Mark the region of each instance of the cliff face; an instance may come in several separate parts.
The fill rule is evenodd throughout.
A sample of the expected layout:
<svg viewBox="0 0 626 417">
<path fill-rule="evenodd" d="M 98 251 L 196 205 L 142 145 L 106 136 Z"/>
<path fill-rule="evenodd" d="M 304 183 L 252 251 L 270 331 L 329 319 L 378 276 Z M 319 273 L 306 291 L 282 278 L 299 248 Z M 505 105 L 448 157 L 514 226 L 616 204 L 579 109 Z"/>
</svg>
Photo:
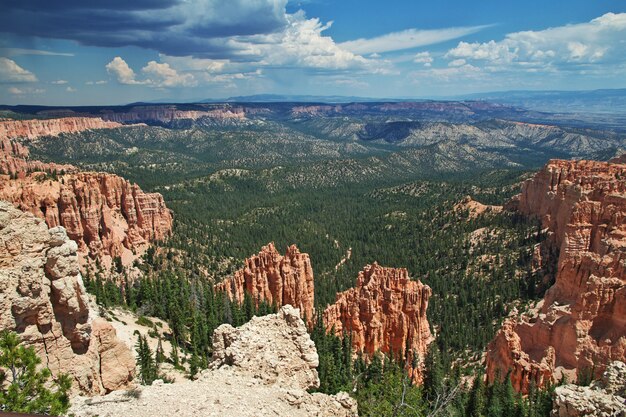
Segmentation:
<svg viewBox="0 0 626 417">
<path fill-rule="evenodd" d="M 175 121 L 173 120 L 188 119 L 195 120 L 200 118 L 207 117 L 219 119 L 245 119 L 245 110 L 241 107 L 229 107 L 217 108 L 204 111 L 200 110 L 179 110 L 174 106 L 139 106 L 132 108 L 129 112 L 116 113 L 112 112 L 106 113 L 102 113 L 101 116 L 104 120 L 123 123 L 156 121 L 165 123 Z"/>
<path fill-rule="evenodd" d="M 24 343 L 35 348 L 43 363 L 55 374 L 62 372 L 70 375 L 74 381 L 73 388 L 88 394 L 100 394 L 125 387 L 132 379 L 135 367 L 133 357 L 129 349 L 117 339 L 115 331 L 107 321 L 98 317 L 95 311 L 90 309 L 89 302 L 79 271 L 76 243 L 68 239 L 64 229 L 60 227 L 48 229 L 44 222 L 30 214 L 18 210 L 8 203 L 0 201 L 0 329 L 16 331 Z"/>
<path fill-rule="evenodd" d="M 249 322 L 238 328 L 227 325 L 220 326 L 213 335 L 214 361 L 207 370 L 202 372 L 198 380 L 169 384 L 155 381 L 152 385 L 138 388 L 141 394 L 139 398 L 133 398 L 124 392 L 115 392 L 102 398 L 85 399 L 76 398 L 68 414 L 79 416 L 104 415 L 114 417 L 149 417 L 159 415 L 193 416 L 208 415 L 267 416 L 271 415 L 300 417 L 311 416 L 328 416 L 353 417 L 358 415 L 356 401 L 343 391 L 333 396 L 320 393 L 312 393 L 306 391 L 320 386 L 316 369 L 319 361 L 317 352 L 298 311 L 290 306 L 283 306 L 277 314 L 254 318 Z"/>
<path fill-rule="evenodd" d="M 47 179 L 40 173 L 32 174 L 20 179 L 0 182 L 0 199 L 8 200 L 21 209 L 32 213 L 45 220 L 49 227 L 63 226 L 71 239 L 77 242 L 80 252 L 101 258 L 120 256 L 127 265 L 133 260 L 133 252 L 140 252 L 149 241 L 162 239 L 170 234 L 172 225 L 172 214 L 166 207 L 162 196 L 157 193 L 145 193 L 135 184 L 113 174 L 86 172 L 61 175 L 57 180 Z"/>
<path fill-rule="evenodd" d="M 400 353 L 404 354 L 407 346 L 411 357 L 415 355 L 423 358 L 432 339 L 426 314 L 431 288 L 418 281 L 410 281 L 407 269 L 382 267 L 375 263 L 366 267 L 358 275 L 356 287 L 338 294 L 335 303 L 327 307 L 323 314 L 324 327 L 328 330 L 334 328 L 337 335 L 344 333 L 351 334 L 353 346 L 357 352 L 361 352 L 371 357 L 378 350 L 384 353 L 392 352 L 396 357 Z M 421 379 L 421 375 L 412 375 L 416 382 Z"/>
<path fill-rule="evenodd" d="M 234 276 L 226 279 L 215 286 L 218 291 L 223 291 L 233 300 L 243 304 L 245 292 L 249 294 L 255 302 L 265 301 L 278 307 L 289 304 L 297 307 L 310 324 L 314 318 L 314 283 L 313 272 L 308 254 L 302 254 L 294 244 L 287 249 L 285 256 L 281 256 L 272 243 L 262 248 L 259 254 L 247 259 L 244 268 L 235 272 Z"/>
<path fill-rule="evenodd" d="M 71 165 L 50 163 L 46 163 L 39 161 L 29 159 L 29 149 L 15 141 L 4 138 L 0 138 L 0 174 L 5 174 L 20 178 L 24 178 L 28 172 L 38 171 L 51 173 L 72 172 L 77 171 L 77 168 Z"/>
<path fill-rule="evenodd" d="M 522 192 L 509 206 L 518 209 L 521 213 L 539 217 L 548 232 L 544 253 L 559 254 L 557 259 L 544 259 L 543 262 L 557 262 L 555 283 L 546 293 L 544 299 L 530 315 L 508 319 L 488 347 L 487 362 L 488 379 L 493 380 L 498 371 L 504 376 L 509 369 L 514 386 L 518 391 L 527 392 L 530 382 L 534 380 L 538 385 L 557 380 L 564 374 L 572 382 L 579 372 L 594 369 L 598 376 L 612 360 L 626 361 L 626 165 L 618 163 L 552 160 L 541 171 L 523 185 Z"/>
<path fill-rule="evenodd" d="M 34 139 L 43 136 L 56 136 L 62 133 L 73 133 L 93 129 L 114 128 L 122 126 L 119 123 L 108 121 L 95 117 L 65 117 L 67 118 L 47 119 L 15 120 L 10 120 L 0 121 L 0 138 L 8 138 L 6 139 L 21 138 Z"/>
</svg>

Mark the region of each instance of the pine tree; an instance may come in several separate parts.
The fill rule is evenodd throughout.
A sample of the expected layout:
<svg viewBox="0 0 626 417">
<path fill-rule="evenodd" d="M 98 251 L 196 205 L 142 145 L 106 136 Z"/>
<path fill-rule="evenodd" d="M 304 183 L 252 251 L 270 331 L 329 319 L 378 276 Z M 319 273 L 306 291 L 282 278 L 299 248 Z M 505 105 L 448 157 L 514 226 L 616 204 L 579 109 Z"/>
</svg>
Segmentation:
<svg viewBox="0 0 626 417">
<path fill-rule="evenodd" d="M 152 352 L 148 344 L 146 337 L 139 335 L 136 347 L 138 354 L 137 361 L 137 365 L 139 369 L 139 374 L 142 384 L 147 385 L 151 385 L 153 381 L 158 378 L 158 366 L 153 357 Z"/>
<path fill-rule="evenodd" d="M 443 388 L 445 374 L 439 349 L 436 343 L 432 342 L 429 346 L 425 361 L 424 390 L 425 396 L 428 401 L 434 401 L 442 391 L 444 387 Z"/>
</svg>

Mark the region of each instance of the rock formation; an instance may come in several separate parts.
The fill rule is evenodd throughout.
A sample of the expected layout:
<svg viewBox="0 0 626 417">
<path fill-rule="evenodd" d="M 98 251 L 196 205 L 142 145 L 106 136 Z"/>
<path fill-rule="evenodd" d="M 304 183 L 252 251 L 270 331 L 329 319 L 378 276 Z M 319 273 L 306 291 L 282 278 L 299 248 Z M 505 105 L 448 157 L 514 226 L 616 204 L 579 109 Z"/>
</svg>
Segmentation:
<svg viewBox="0 0 626 417">
<path fill-rule="evenodd" d="M 539 385 L 565 377 L 574 382 L 579 372 L 593 370 L 598 377 L 612 360 L 626 361 L 626 164 L 601 162 L 552 160 L 532 179 L 524 183 L 521 194 L 508 205 L 527 215 L 539 217 L 548 233 L 542 252 L 553 256 L 544 256 L 541 262 L 557 264 L 555 284 L 547 291 L 544 298 L 530 314 L 508 319 L 489 346 L 487 356 L 487 377 L 492 381 L 498 371 L 503 377 L 510 369 L 513 385 L 518 391 L 527 392 L 530 382 L 534 380 Z"/>
<path fill-rule="evenodd" d="M 135 367 L 133 356 L 128 348 L 116 338 L 116 333 L 112 326 L 89 308 L 90 301 L 84 287 L 79 271 L 76 242 L 69 240 L 63 227 L 48 228 L 42 220 L 18 210 L 9 203 L 0 201 L 0 330 L 16 331 L 25 345 L 34 347 L 43 362 L 54 374 L 67 373 L 74 381 L 73 388 L 87 394 L 101 394 L 127 386 L 132 379 Z"/>
<path fill-rule="evenodd" d="M 262 248 L 259 254 L 245 260 L 245 267 L 235 272 L 234 276 L 226 279 L 215 286 L 218 291 L 223 291 L 233 300 L 243 304 L 245 293 L 249 294 L 255 302 L 265 301 L 278 307 L 289 304 L 297 307 L 310 324 L 314 318 L 314 283 L 313 272 L 308 254 L 301 253 L 294 244 L 288 248 L 284 257 L 279 254 L 272 242 Z"/>
<path fill-rule="evenodd" d="M 567 385 L 556 387 L 553 404 L 552 417 L 602 417 L 606 416 L 619 417 L 626 417 L 626 363 L 615 361 L 609 365 L 600 380 L 592 382 L 590 386 Z"/>
<path fill-rule="evenodd" d="M 221 325 L 213 334 L 214 361 L 208 370 L 202 372 L 198 380 L 166 385 L 160 381 L 136 391 L 134 396 L 123 392 L 116 392 L 100 398 L 76 398 L 69 413 L 78 416 L 106 415 L 112 417 L 169 415 L 184 416 L 212 415 L 255 416 L 357 416 L 357 403 L 344 392 L 331 396 L 319 393 L 309 394 L 307 390 L 318 387 L 320 382 L 317 375 L 318 357 L 315 347 L 297 310 L 290 306 L 283 306 L 277 314 L 254 318 L 249 322 L 236 329 L 229 325 Z"/>
<path fill-rule="evenodd" d="M 6 120 L 0 121 L 0 138 L 7 139 L 22 138 L 31 139 L 35 139 L 42 136 L 57 136 L 62 133 L 73 133 L 93 129 L 104 129 L 115 128 L 123 125 L 115 122 L 107 121 L 97 117 L 65 117 L 67 118 L 43 119 L 17 120 Z"/>
<path fill-rule="evenodd" d="M 23 178 L 30 172 L 38 171 L 57 174 L 77 171 L 78 169 L 72 165 L 49 163 L 29 159 L 29 152 L 28 148 L 15 141 L 3 138 L 0 138 L 0 174 L 6 174 L 12 177 Z"/>
<path fill-rule="evenodd" d="M 407 269 L 382 267 L 375 263 L 366 267 L 358 275 L 356 287 L 337 294 L 335 303 L 327 307 L 323 313 L 324 326 L 329 332 L 332 328 L 338 336 L 344 333 L 351 335 L 354 349 L 371 357 L 379 350 L 383 353 L 391 353 L 395 356 L 404 355 L 408 347 L 410 357 L 416 356 L 423 358 L 432 339 L 426 314 L 431 288 L 418 281 L 410 280 Z M 415 382 L 422 380 L 419 372 L 412 376 Z"/>
<path fill-rule="evenodd" d="M 76 242 L 81 253 L 97 257 L 106 262 L 112 257 L 120 256 L 126 265 L 130 263 L 136 253 L 140 252 L 149 241 L 162 239 L 170 234 L 172 225 L 172 214 L 166 207 L 162 196 L 157 193 L 145 193 L 135 184 L 113 174 L 88 172 L 79 172 L 60 176 L 56 179 L 47 178 L 41 173 L 35 173 L 16 180 L 4 181 L 0 183 L 0 199 L 8 200 L 21 209 L 32 213 L 45 220 L 49 227 L 64 226 L 69 237 Z"/>
<path fill-rule="evenodd" d="M 234 107 L 227 105 L 206 109 L 208 110 L 179 110 L 175 105 L 170 106 L 140 106 L 134 107 L 126 112 L 103 112 L 99 115 L 105 120 L 122 123 L 151 122 L 160 122 L 164 123 L 171 122 L 175 120 L 187 119 L 196 120 L 200 118 L 206 117 L 218 119 L 245 119 L 245 110 L 241 107 Z"/>
</svg>

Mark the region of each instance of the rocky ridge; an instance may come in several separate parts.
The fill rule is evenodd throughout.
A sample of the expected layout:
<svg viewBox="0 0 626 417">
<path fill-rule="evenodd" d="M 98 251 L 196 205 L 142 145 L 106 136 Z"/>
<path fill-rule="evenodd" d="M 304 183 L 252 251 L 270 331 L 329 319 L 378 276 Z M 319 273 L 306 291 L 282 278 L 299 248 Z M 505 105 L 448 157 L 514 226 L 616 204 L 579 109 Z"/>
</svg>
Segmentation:
<svg viewBox="0 0 626 417">
<path fill-rule="evenodd" d="M 201 118 L 228 119 L 245 119 L 245 110 L 241 107 L 237 107 L 227 106 L 205 110 L 180 110 L 175 106 L 137 106 L 125 112 L 101 112 L 99 116 L 108 121 L 117 123 L 156 122 L 168 123 L 177 120 L 187 119 L 196 120 Z"/>
<path fill-rule="evenodd" d="M 507 319 L 489 346 L 487 356 L 487 377 L 492 381 L 498 372 L 503 376 L 510 370 L 513 384 L 518 391 L 527 392 L 532 380 L 539 386 L 551 381 L 557 381 L 564 375 L 568 381 L 574 381 L 580 372 L 593 370 L 598 377 L 612 360 L 626 361 L 626 164 L 605 162 L 552 160 L 533 178 L 524 183 L 521 194 L 507 206 L 524 214 L 539 217 L 549 234 L 540 253 L 549 254 L 541 260 L 544 264 L 552 262 L 557 265 L 554 285 L 547 291 L 543 300 L 528 314 Z"/>
<path fill-rule="evenodd" d="M 295 245 L 289 246 L 284 257 L 280 255 L 272 242 L 262 248 L 258 254 L 245 260 L 245 266 L 230 277 L 216 285 L 216 290 L 225 292 L 231 300 L 236 300 L 239 304 L 243 303 L 245 294 L 249 294 L 255 302 L 264 301 L 270 304 L 274 304 L 278 307 L 289 304 L 297 307 L 310 325 L 314 317 L 314 281 L 313 272 L 308 254 L 301 253 Z"/>
<path fill-rule="evenodd" d="M 424 358 L 429 344 L 433 339 L 429 326 L 426 313 L 429 298 L 432 292 L 430 288 L 419 281 L 410 280 L 407 269 L 383 267 L 375 263 L 365 267 L 358 275 L 356 286 L 337 295 L 335 303 L 327 307 L 323 313 L 324 326 L 328 330 L 334 329 L 337 335 L 347 334 L 351 336 L 354 349 L 371 357 L 378 351 L 387 354 Z M 410 369 L 414 382 L 420 382 L 422 376 L 419 369 L 415 370 Z"/>
<path fill-rule="evenodd" d="M 135 369 L 134 359 L 129 349 L 117 339 L 115 330 L 108 322 L 98 316 L 84 287 L 79 269 L 76 243 L 68 238 L 63 227 L 48 228 L 42 220 L 16 209 L 9 203 L 0 201 L 0 296 L 0 329 L 16 331 L 26 346 L 33 346 L 43 362 L 54 374 L 67 373 L 73 380 L 73 389 L 88 394 L 101 394 L 126 387 L 132 379 Z"/>
<path fill-rule="evenodd" d="M 626 364 L 616 361 L 609 365 L 600 380 L 592 382 L 590 386 L 580 386 L 572 384 L 556 387 L 554 397 L 553 408 L 551 417 L 602 417 L 606 416 L 619 417 L 626 417 Z"/>
<path fill-rule="evenodd" d="M 97 117 L 64 117 L 66 118 L 43 119 L 17 120 L 8 120 L 0 121 L 0 138 L 7 139 L 23 138 L 32 140 L 42 136 L 57 136 L 62 133 L 72 133 L 95 129 L 107 129 L 119 127 L 123 125 L 113 121 L 107 121 Z"/>
<path fill-rule="evenodd" d="M 0 174 L 4 174 L 18 178 L 24 178 L 28 173 L 37 171 L 57 174 L 64 173 L 74 172 L 79 169 L 71 165 L 65 164 L 48 163 L 29 159 L 30 154 L 28 148 L 16 141 L 4 138 L 0 138 Z"/>
<path fill-rule="evenodd" d="M 243 416 L 357 416 L 357 403 L 344 392 L 331 396 L 319 393 L 310 394 L 307 390 L 318 387 L 319 381 L 316 369 L 319 360 L 316 350 L 297 309 L 286 305 L 276 314 L 255 318 L 237 329 L 225 324 L 219 327 L 213 335 L 214 359 L 208 370 L 202 372 L 198 380 L 165 385 L 160 381 L 155 381 L 152 386 L 142 387 L 132 392 L 115 392 L 103 397 L 89 398 L 77 397 L 68 413 L 78 416 L 143 416 L 166 415 L 189 416 L 203 415 L 214 416 L 232 415 Z"/>
</svg>

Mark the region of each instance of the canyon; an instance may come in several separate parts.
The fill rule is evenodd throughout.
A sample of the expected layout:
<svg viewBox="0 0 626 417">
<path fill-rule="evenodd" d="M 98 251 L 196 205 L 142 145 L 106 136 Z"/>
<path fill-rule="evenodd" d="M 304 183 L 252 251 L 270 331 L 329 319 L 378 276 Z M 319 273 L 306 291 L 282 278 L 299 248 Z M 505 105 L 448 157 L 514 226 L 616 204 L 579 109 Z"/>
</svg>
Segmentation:
<svg viewBox="0 0 626 417">
<path fill-rule="evenodd" d="M 0 199 L 9 201 L 22 210 L 30 212 L 46 221 L 49 227 L 64 226 L 69 237 L 77 243 L 82 262 L 86 261 L 87 255 L 98 259 L 108 266 L 113 258 L 119 256 L 125 265 L 129 265 L 146 247 L 149 242 L 163 239 L 170 235 L 173 221 L 172 213 L 166 206 L 161 194 L 143 192 L 139 186 L 113 174 L 80 171 L 72 166 L 29 160 L 28 149 L 16 142 L 4 139 L 0 144 L 0 168 L 4 173 L 0 186 Z"/>
<path fill-rule="evenodd" d="M 547 237 L 539 253 L 548 254 L 539 261 L 545 265 L 549 263 L 556 265 L 555 283 L 546 292 L 544 298 L 528 313 L 507 319 L 489 346 L 486 359 L 488 380 L 493 381 L 496 375 L 505 376 L 509 371 L 514 387 L 522 393 L 527 393 L 532 382 L 540 386 L 563 379 L 572 382 L 586 372 L 593 372 L 597 378 L 612 360 L 626 361 L 626 180 L 626 166 L 621 158 L 610 162 L 552 160 L 531 179 L 524 183 L 520 194 L 506 206 L 525 215 L 538 217 L 547 231 Z"/>
<path fill-rule="evenodd" d="M 111 324 L 99 316 L 95 301 L 87 294 L 80 275 L 76 243 L 70 240 L 62 227 L 48 228 L 44 221 L 28 213 L 22 212 L 6 202 L 0 201 L 0 295 L 0 329 L 16 331 L 24 345 L 33 347 L 45 366 L 55 375 L 62 373 L 68 374 L 73 382 L 73 390 L 88 394 L 102 394 L 127 387 L 131 384 L 135 370 L 135 362 L 130 350 L 117 338 L 115 330 Z"/>
</svg>

